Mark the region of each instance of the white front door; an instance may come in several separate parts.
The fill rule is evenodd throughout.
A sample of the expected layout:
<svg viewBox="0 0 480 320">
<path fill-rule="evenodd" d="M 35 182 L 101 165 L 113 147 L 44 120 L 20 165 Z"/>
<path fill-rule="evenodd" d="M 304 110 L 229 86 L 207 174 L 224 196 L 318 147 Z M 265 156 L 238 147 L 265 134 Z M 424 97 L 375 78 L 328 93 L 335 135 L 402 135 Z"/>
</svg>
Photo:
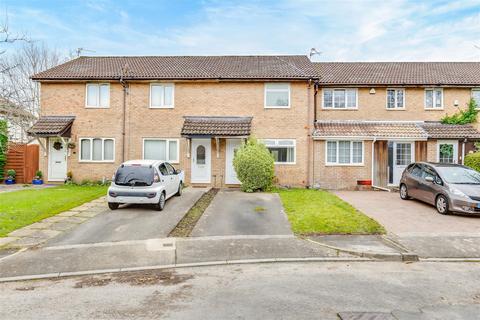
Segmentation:
<svg viewBox="0 0 480 320">
<path fill-rule="evenodd" d="M 55 138 L 49 138 L 48 173 L 48 181 L 64 181 L 66 177 L 67 171 L 67 146 L 63 143 L 61 139 Z"/>
<path fill-rule="evenodd" d="M 211 179 L 211 139 L 192 139 L 191 144 L 191 183 L 210 183 Z"/>
<path fill-rule="evenodd" d="M 437 162 L 444 163 L 458 163 L 458 141 L 456 140 L 438 140 L 437 143 Z"/>
<path fill-rule="evenodd" d="M 226 139 L 226 158 L 225 179 L 225 183 L 228 184 L 240 184 L 242 183 L 238 180 L 236 172 L 233 166 L 233 160 L 235 153 L 236 150 L 241 146 L 242 140 L 240 139 Z"/>
<path fill-rule="evenodd" d="M 389 174 L 389 184 L 394 185 L 399 185 L 400 180 L 403 172 L 407 166 L 415 160 L 414 151 L 414 142 L 402 142 L 390 141 L 389 144 L 389 168 L 390 166 Z"/>
</svg>

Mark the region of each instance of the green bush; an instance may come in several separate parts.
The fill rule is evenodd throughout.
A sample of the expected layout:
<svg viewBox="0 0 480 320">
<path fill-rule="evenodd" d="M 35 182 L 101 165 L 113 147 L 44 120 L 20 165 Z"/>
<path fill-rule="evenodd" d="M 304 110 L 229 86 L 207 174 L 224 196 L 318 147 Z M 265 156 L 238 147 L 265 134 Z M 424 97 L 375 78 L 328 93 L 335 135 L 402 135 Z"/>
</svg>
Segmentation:
<svg viewBox="0 0 480 320">
<path fill-rule="evenodd" d="M 464 164 L 469 167 L 477 171 L 480 171 L 480 152 L 474 152 L 476 153 L 471 153 L 466 155 L 465 157 Z"/>
<path fill-rule="evenodd" d="M 5 176 L 4 167 L 6 164 L 6 157 L 8 141 L 7 122 L 4 120 L 0 120 L 0 181 L 3 180 L 4 176 Z"/>
<path fill-rule="evenodd" d="M 472 97 L 467 105 L 467 109 L 463 110 L 460 110 L 456 113 L 451 115 L 447 115 L 442 118 L 441 121 L 444 124 L 457 124 L 462 125 L 471 123 L 476 122 L 479 110 L 477 109 L 477 105 L 474 99 Z"/>
<path fill-rule="evenodd" d="M 238 179 L 241 181 L 242 185 L 241 187 L 244 192 L 253 192 L 259 190 L 265 191 L 269 189 L 272 185 L 274 177 L 274 159 L 264 144 L 260 143 L 255 138 L 249 138 L 246 144 L 243 144 L 236 152 L 233 161 L 233 165 L 237 174 Z"/>
</svg>

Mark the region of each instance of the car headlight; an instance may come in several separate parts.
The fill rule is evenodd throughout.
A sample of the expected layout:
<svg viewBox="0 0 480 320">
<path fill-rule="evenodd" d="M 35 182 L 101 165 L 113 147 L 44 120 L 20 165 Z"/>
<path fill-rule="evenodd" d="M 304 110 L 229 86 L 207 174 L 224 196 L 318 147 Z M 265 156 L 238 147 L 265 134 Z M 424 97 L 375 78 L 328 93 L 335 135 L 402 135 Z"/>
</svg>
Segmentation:
<svg viewBox="0 0 480 320">
<path fill-rule="evenodd" d="M 450 187 L 450 192 L 457 196 L 466 198 L 470 198 L 467 195 L 460 190 L 456 188 L 452 187 Z"/>
</svg>

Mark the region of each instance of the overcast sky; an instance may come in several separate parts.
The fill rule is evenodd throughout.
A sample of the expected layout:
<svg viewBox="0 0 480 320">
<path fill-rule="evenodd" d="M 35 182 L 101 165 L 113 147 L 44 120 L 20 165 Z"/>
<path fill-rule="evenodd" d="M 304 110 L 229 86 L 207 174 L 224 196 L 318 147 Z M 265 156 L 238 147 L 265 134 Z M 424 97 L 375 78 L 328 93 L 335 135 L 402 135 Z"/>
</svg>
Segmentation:
<svg viewBox="0 0 480 320">
<path fill-rule="evenodd" d="M 480 49 L 475 49 L 474 44 L 480 46 L 480 0 L 442 1 L 418 1 L 394 0 L 372 1 L 319 1 L 297 0 L 253 1 L 248 0 L 234 1 L 197 1 L 87 0 L 83 1 L 13 0 L 0 0 L 0 4 L 7 13 L 11 31 L 26 33 L 31 39 L 44 41 L 50 46 L 66 51 L 80 47 L 95 51 L 85 51 L 83 55 L 212 55 L 253 54 L 306 54 L 313 46 L 323 53 L 314 60 L 321 61 L 411 61 L 480 60 Z"/>
</svg>

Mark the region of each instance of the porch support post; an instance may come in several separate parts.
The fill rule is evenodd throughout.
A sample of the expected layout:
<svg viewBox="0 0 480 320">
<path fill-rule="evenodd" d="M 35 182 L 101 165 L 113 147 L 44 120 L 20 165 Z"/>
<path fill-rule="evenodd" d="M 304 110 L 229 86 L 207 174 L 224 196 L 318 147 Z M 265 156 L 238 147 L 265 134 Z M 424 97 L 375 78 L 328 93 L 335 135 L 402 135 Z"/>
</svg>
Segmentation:
<svg viewBox="0 0 480 320">
<path fill-rule="evenodd" d="M 47 149 L 46 147 L 41 140 L 41 138 L 40 137 L 36 137 L 36 138 L 44 153 L 44 156 L 48 155 L 47 154 Z"/>
<path fill-rule="evenodd" d="M 216 156 L 218 160 L 220 156 L 220 148 L 219 141 L 219 137 L 215 137 L 216 147 Z"/>
<path fill-rule="evenodd" d="M 188 137 L 186 140 L 187 142 L 187 150 L 186 154 L 187 158 L 190 158 L 191 152 L 191 138 Z"/>
</svg>

